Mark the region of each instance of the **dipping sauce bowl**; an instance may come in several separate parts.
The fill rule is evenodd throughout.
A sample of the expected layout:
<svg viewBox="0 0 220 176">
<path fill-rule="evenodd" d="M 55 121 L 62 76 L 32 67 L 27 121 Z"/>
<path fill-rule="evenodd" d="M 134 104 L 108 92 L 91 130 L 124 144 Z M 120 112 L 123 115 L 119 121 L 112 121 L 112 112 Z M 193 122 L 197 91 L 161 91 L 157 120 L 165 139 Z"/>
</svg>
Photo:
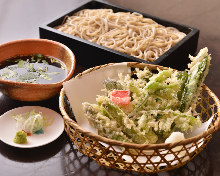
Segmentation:
<svg viewBox="0 0 220 176">
<path fill-rule="evenodd" d="M 50 56 L 55 58 L 61 61 L 65 65 L 66 69 L 66 77 L 62 80 L 58 82 L 54 83 L 45 84 L 31 83 L 20 82 L 7 80 L 0 77 L 0 90 L 4 94 L 8 96 L 13 99 L 23 101 L 40 101 L 48 99 L 54 96 L 59 92 L 62 87 L 62 83 L 70 79 L 74 72 L 76 62 L 75 61 L 75 56 L 69 48 L 63 44 L 51 40 L 43 39 L 25 39 L 13 41 L 0 45 L 0 63 L 10 58 L 12 58 L 18 55 L 26 55 L 41 54 L 45 56 Z"/>
</svg>

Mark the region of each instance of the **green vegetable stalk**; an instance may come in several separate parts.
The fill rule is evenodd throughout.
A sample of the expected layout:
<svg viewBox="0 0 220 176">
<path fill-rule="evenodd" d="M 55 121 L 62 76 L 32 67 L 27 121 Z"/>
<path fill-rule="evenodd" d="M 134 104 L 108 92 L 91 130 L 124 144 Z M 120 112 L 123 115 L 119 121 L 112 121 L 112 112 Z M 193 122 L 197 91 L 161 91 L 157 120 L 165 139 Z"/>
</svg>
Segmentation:
<svg viewBox="0 0 220 176">
<path fill-rule="evenodd" d="M 188 73 L 188 78 L 182 93 L 180 110 L 181 112 L 185 112 L 189 110 L 189 109 L 195 102 L 200 92 L 200 88 L 208 72 L 210 64 L 211 57 L 210 56 L 207 52 L 208 52 L 207 48 L 205 48 L 197 55 L 201 57 L 195 58 L 195 61 L 193 61 L 192 66 Z"/>
<path fill-rule="evenodd" d="M 83 104 L 83 108 L 86 115 L 91 125 L 97 129 L 98 130 L 98 134 L 102 135 L 111 139 L 127 142 L 132 142 L 122 131 L 120 127 L 118 126 L 116 121 L 112 120 L 111 120 L 106 116 L 99 113 L 99 108 L 98 106 L 94 104 L 90 104 L 86 102 L 84 103 Z"/>
<path fill-rule="evenodd" d="M 109 119 L 114 120 L 115 120 L 120 127 L 121 127 L 123 132 L 135 143 L 143 144 L 145 143 L 149 143 L 148 139 L 147 138 L 144 133 L 141 132 L 139 128 L 137 128 L 133 121 L 130 119 L 128 117 L 120 108 L 109 100 L 105 99 L 105 101 L 101 101 L 104 100 L 100 98 L 99 100 L 98 98 L 98 104 L 100 104 L 102 109 L 103 115 L 105 115 L 109 117 Z"/>
</svg>

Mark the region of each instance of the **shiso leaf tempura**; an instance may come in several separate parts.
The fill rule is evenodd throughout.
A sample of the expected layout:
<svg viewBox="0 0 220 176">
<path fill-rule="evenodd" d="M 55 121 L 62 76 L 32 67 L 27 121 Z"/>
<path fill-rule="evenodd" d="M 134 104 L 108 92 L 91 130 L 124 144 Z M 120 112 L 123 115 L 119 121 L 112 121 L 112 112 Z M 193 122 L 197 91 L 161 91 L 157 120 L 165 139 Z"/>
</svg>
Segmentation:
<svg viewBox="0 0 220 176">
<path fill-rule="evenodd" d="M 209 69 L 211 57 L 208 53 L 208 49 L 205 48 L 200 50 L 200 51 L 196 57 L 189 56 L 192 62 L 188 66 L 189 69 L 180 72 L 172 69 L 162 70 L 158 69 L 158 73 L 153 73 L 146 67 L 143 69 L 135 68 L 135 75 L 132 77 L 128 75 L 123 76 L 121 72 L 118 76 L 118 80 L 114 80 L 110 78 L 106 79 L 103 84 L 104 95 L 98 95 L 96 99 L 97 104 L 91 104 L 87 102 L 82 103 L 85 114 L 91 125 L 97 129 L 98 134 L 111 139 L 127 142 L 141 144 L 151 144 L 163 142 L 169 137 L 171 133 L 176 132 L 188 133 L 193 130 L 195 126 L 200 127 L 201 123 L 201 119 L 195 109 L 195 105 L 203 83 Z"/>
</svg>

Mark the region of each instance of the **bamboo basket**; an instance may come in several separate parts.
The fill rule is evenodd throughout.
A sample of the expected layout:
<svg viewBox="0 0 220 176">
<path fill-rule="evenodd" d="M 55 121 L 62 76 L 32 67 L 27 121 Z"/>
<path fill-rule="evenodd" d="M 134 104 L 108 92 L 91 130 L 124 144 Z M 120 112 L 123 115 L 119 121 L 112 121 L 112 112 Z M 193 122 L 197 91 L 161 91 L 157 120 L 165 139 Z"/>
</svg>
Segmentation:
<svg viewBox="0 0 220 176">
<path fill-rule="evenodd" d="M 73 143 L 82 154 L 86 155 L 94 160 L 99 164 L 103 166 L 128 171 L 135 171 L 143 173 L 153 173 L 171 170 L 183 166 L 191 160 L 202 151 L 211 139 L 213 133 L 219 129 L 220 125 L 219 117 L 220 111 L 220 102 L 216 95 L 205 85 L 203 85 L 196 107 L 198 112 L 202 118 L 203 122 L 208 120 L 210 117 L 215 116 L 209 126 L 208 130 L 197 136 L 173 143 L 149 144 L 133 144 L 109 139 L 87 131 L 79 126 L 75 120 L 74 116 L 64 89 L 61 90 L 59 100 L 59 106 L 64 119 L 65 126 L 65 130 Z M 156 65 L 145 64 L 145 63 L 128 62 L 127 65 L 132 69 L 137 67 L 139 68 L 143 68 L 147 66 L 151 71 L 155 70 L 159 67 L 161 70 L 168 69 L 168 68 Z M 95 70 L 115 64 L 111 63 L 105 65 L 97 66 L 87 70 L 77 75 L 76 77 L 80 77 Z"/>
</svg>

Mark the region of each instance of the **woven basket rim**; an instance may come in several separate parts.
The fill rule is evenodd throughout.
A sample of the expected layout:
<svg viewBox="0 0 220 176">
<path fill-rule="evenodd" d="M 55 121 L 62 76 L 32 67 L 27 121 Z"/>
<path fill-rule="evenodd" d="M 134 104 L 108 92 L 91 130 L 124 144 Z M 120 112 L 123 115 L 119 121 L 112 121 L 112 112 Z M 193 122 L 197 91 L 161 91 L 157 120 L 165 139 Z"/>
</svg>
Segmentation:
<svg viewBox="0 0 220 176">
<path fill-rule="evenodd" d="M 209 135 L 211 135 L 220 128 L 220 120 L 218 117 L 216 120 L 215 125 L 210 128 L 206 131 L 196 136 L 182 140 L 178 142 L 170 143 L 149 144 L 137 144 L 125 142 L 109 139 L 105 137 L 88 131 L 77 124 L 77 122 L 70 118 L 66 111 L 65 110 L 65 105 L 64 101 L 65 91 L 63 87 L 60 92 L 59 103 L 60 110 L 62 114 L 65 121 L 69 123 L 74 128 L 84 134 L 101 142 L 112 145 L 118 146 L 129 147 L 137 149 L 147 150 L 160 149 L 171 149 L 177 146 L 182 145 L 186 145 L 192 143 L 201 139 Z M 135 62 L 127 62 L 127 66 L 129 67 L 144 66 L 150 67 L 154 69 L 157 68 L 164 69 L 168 69 L 168 67 L 164 67 L 159 65 L 148 64 Z M 217 106 L 217 114 L 219 117 L 220 113 L 220 102 L 217 96 L 204 84 L 202 86 L 203 90 L 206 90 L 213 99 Z M 117 64 L 115 63 L 111 63 L 107 64 L 93 67 L 84 71 L 84 72 L 78 74 L 75 78 L 80 77 L 95 70 L 112 65 Z"/>
</svg>

